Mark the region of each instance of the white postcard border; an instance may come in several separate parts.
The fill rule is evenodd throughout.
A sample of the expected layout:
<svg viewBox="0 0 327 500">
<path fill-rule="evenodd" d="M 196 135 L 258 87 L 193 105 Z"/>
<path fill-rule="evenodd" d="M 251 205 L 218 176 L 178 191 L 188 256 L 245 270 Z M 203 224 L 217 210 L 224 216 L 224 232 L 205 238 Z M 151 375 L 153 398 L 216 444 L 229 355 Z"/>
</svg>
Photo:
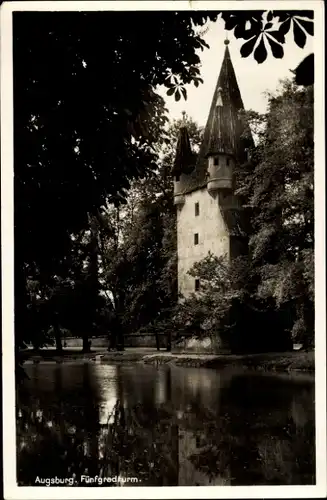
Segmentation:
<svg viewBox="0 0 327 500">
<path fill-rule="evenodd" d="M 316 342 L 315 354 L 316 364 L 315 380 L 316 398 L 316 486 L 268 486 L 148 487 L 138 487 L 116 488 L 110 492 L 117 498 L 276 498 L 317 498 L 326 496 L 326 328 L 325 301 L 326 293 L 325 270 L 325 179 L 324 61 L 324 6 L 322 1 L 315 0 L 281 1 L 174 1 L 46 1 L 38 2 L 28 1 L 3 3 L 1 7 L 1 200 L 2 262 L 2 307 L 3 399 L 3 449 L 4 495 L 5 499 L 41 499 L 78 498 L 82 499 L 101 498 L 108 498 L 108 488 L 58 487 L 18 487 L 16 481 L 16 445 L 14 363 L 14 285 L 13 280 L 14 258 L 13 209 L 13 74 L 12 51 L 12 11 L 66 11 L 81 10 L 85 11 L 110 10 L 241 10 L 269 9 L 294 10 L 309 9 L 315 11 L 315 34 L 314 41 L 315 63 L 315 239 L 315 260 L 316 318 L 315 322 Z"/>
</svg>

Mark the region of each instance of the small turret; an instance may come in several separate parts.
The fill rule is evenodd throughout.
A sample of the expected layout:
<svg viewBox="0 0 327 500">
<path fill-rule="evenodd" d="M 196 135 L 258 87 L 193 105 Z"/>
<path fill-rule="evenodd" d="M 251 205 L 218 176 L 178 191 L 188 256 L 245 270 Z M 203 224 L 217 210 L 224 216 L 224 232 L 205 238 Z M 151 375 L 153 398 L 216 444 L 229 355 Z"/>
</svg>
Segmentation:
<svg viewBox="0 0 327 500">
<path fill-rule="evenodd" d="M 172 170 L 172 174 L 174 177 L 174 204 L 181 207 L 185 202 L 184 190 L 190 173 L 193 169 L 193 157 L 187 127 L 185 121 L 185 112 L 183 112 L 183 124 L 180 130 L 177 144 L 175 160 Z"/>
</svg>

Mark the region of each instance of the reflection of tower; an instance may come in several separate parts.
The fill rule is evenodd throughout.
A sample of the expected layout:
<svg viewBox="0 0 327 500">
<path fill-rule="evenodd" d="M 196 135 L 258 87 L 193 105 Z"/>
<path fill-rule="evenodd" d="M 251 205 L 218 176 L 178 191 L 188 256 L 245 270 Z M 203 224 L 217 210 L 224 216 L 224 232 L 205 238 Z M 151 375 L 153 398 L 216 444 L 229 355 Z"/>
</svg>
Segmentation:
<svg viewBox="0 0 327 500">
<path fill-rule="evenodd" d="M 221 389 L 229 383 L 230 374 L 225 374 L 219 373 L 214 370 L 210 370 L 198 368 L 188 368 L 172 367 L 171 372 L 172 382 L 171 386 L 172 390 L 171 399 L 176 409 L 184 412 L 188 406 L 195 408 L 215 408 L 215 410 L 219 407 L 220 393 Z"/>
<path fill-rule="evenodd" d="M 176 415 L 180 422 L 179 429 L 179 486 L 204 485 L 230 485 L 230 475 L 229 468 L 216 469 L 215 465 L 207 471 L 213 473 L 211 478 L 206 472 L 206 468 L 209 463 L 207 459 L 212 451 L 219 449 L 220 439 L 219 426 L 222 418 L 220 401 L 221 395 L 230 382 L 231 374 L 219 374 L 213 370 L 202 370 L 198 368 L 172 368 L 173 386 L 172 402 L 176 410 Z"/>
<path fill-rule="evenodd" d="M 162 478 L 162 486 L 179 486 L 179 426 L 177 422 L 173 416 L 173 418 L 168 428 L 167 432 L 168 434 L 167 439 L 166 462 L 168 466 Z"/>
<path fill-rule="evenodd" d="M 179 433 L 179 486 L 226 486 L 231 484 L 230 473 L 228 468 L 221 469 L 217 468 L 207 469 L 207 473 L 205 472 L 206 468 L 197 467 L 197 463 L 206 465 L 206 449 L 205 447 L 208 442 L 205 433 L 201 433 L 197 434 L 194 430 L 184 430 Z M 201 454 L 201 460 L 197 459 Z M 213 474 L 211 478 L 208 473 L 210 473 Z"/>
</svg>

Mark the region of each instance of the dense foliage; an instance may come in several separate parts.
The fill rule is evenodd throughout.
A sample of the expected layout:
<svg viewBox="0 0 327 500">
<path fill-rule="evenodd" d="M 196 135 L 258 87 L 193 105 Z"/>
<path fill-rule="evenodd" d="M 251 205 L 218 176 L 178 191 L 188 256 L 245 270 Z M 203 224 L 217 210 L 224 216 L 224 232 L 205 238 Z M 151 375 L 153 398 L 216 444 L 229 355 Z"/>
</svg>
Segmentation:
<svg viewBox="0 0 327 500">
<path fill-rule="evenodd" d="M 260 278 L 257 290 L 258 297 L 262 300 L 271 299 L 278 310 L 286 309 L 291 317 L 291 330 L 292 336 L 308 345 L 312 344 L 314 339 L 314 141 L 313 108 L 314 103 L 313 88 L 302 89 L 286 82 L 280 95 L 270 96 L 269 112 L 265 118 L 265 132 L 254 158 L 255 169 L 243 186 L 240 191 L 247 196 L 253 212 L 252 219 L 253 231 L 250 241 L 250 245 L 253 262 L 257 266 Z"/>
</svg>

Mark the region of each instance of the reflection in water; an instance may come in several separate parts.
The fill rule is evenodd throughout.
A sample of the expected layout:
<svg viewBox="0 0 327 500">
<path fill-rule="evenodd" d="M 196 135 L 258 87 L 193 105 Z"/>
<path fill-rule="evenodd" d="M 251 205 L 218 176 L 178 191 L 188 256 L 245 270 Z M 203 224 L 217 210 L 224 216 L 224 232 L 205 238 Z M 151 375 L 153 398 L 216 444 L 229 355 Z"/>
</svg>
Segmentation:
<svg viewBox="0 0 327 500">
<path fill-rule="evenodd" d="M 232 372 L 228 370 L 219 371 L 196 368 L 158 367 L 138 365 L 125 366 L 100 364 L 44 364 L 25 366 L 31 380 L 26 380 L 17 395 L 17 472 L 19 485 L 36 485 L 35 478 L 74 478 L 74 485 L 88 486 L 80 481 L 82 475 L 108 477 L 137 477 L 139 485 L 167 486 L 218 485 L 274 485 L 311 484 L 315 483 L 314 384 L 310 378 Z"/>
</svg>

